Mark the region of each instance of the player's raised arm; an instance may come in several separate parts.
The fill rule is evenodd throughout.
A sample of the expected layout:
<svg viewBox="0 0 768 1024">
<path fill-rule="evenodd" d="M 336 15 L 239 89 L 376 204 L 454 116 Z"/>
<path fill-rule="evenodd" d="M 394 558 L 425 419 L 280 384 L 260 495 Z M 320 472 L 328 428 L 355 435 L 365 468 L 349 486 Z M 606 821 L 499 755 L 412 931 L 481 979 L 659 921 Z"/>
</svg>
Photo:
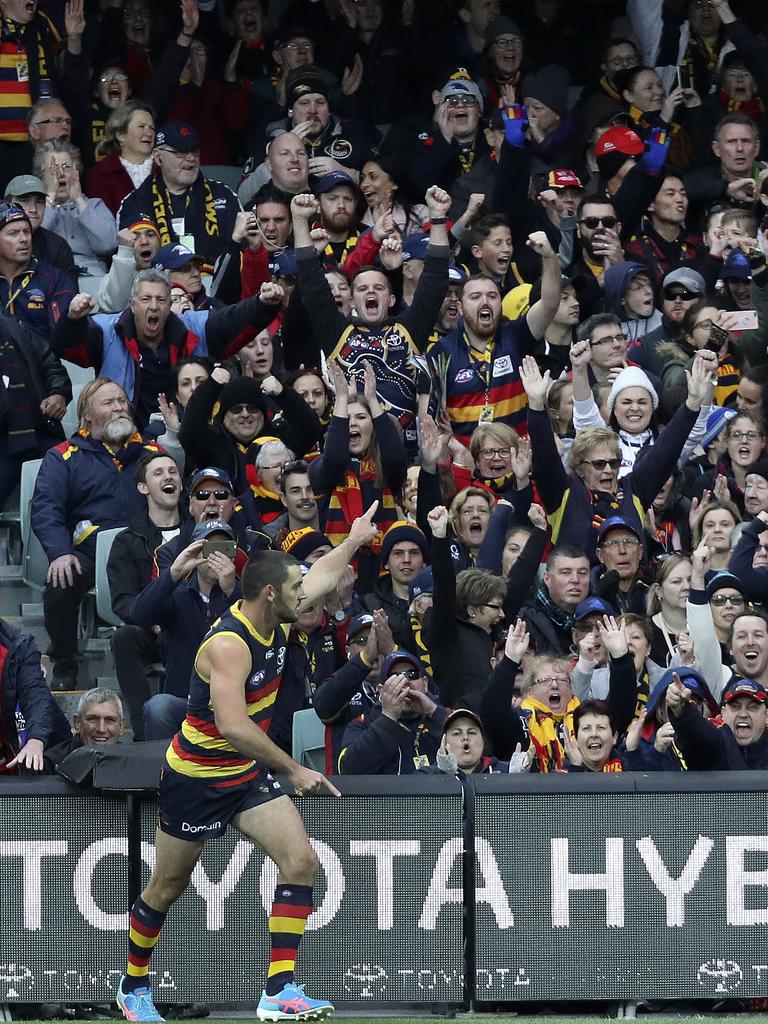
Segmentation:
<svg viewBox="0 0 768 1024">
<path fill-rule="evenodd" d="M 318 559 L 304 578 L 302 586 L 304 603 L 313 603 L 335 589 L 348 565 L 358 549 L 371 543 L 377 532 L 377 527 L 373 522 L 373 517 L 378 509 L 379 501 L 374 501 L 367 511 L 353 522 L 348 535 L 334 550 Z"/>
</svg>

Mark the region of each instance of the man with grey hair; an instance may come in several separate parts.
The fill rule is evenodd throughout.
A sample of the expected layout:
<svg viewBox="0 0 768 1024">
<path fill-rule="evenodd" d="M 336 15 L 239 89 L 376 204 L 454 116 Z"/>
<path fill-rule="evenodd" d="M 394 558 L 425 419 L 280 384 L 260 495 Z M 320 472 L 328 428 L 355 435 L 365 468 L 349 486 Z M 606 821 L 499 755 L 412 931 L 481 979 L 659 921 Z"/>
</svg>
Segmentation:
<svg viewBox="0 0 768 1024">
<path fill-rule="evenodd" d="M 124 731 L 124 717 L 122 701 L 115 691 L 106 687 L 96 687 L 81 694 L 73 720 L 72 737 L 46 750 L 44 754 L 45 768 L 46 772 L 53 772 L 64 759 L 73 751 L 84 747 L 88 748 L 118 744 Z"/>
<path fill-rule="evenodd" d="M 219 361 L 230 357 L 273 320 L 279 309 L 283 294 L 279 286 L 270 282 L 262 284 L 258 295 L 218 310 L 190 311 L 177 315 L 171 311 L 171 285 L 167 273 L 156 269 L 147 269 L 135 274 L 128 307 L 121 313 L 91 315 L 95 303 L 90 295 L 81 292 L 73 298 L 66 315 L 60 318 L 52 334 L 51 343 L 56 353 L 82 366 L 93 366 L 99 373 L 119 383 L 129 396 L 139 428 L 144 428 L 153 412 L 158 411 L 158 395 L 165 395 L 169 402 L 174 397 L 173 367 L 180 359 L 204 355 Z"/>
<path fill-rule="evenodd" d="M 53 662 L 53 689 L 74 689 L 77 681 L 77 624 L 80 599 L 94 583 L 95 546 L 97 530 L 124 527 L 144 502 L 137 489 L 134 471 L 139 455 L 158 448 L 137 434 L 127 394 L 121 385 L 102 376 L 83 387 L 78 404 L 79 430 L 71 439 L 53 447 L 46 453 L 38 474 L 31 505 L 31 525 L 50 562 L 43 597 L 45 626 L 51 641 L 48 652 Z"/>
</svg>

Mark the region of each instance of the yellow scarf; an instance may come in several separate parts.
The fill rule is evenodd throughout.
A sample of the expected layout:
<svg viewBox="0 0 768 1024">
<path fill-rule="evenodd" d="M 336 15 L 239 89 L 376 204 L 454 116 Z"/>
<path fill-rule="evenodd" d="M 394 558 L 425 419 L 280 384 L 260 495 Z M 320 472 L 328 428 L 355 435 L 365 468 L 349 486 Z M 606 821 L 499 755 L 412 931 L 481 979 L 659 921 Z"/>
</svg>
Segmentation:
<svg viewBox="0 0 768 1024">
<path fill-rule="evenodd" d="M 170 229 L 169 222 L 172 218 L 172 204 L 167 189 L 165 197 L 162 196 L 158 187 L 158 176 L 153 174 L 152 183 L 153 218 L 158 229 L 162 245 L 170 244 L 173 240 Z M 219 230 L 217 215 L 212 192 L 209 181 L 203 177 L 203 182 L 205 201 L 205 233 L 210 237 L 218 236 Z M 190 190 L 188 190 L 185 199 L 185 206 L 189 206 L 190 198 Z"/>
<path fill-rule="evenodd" d="M 521 703 L 522 710 L 529 713 L 526 717 L 529 737 L 534 749 L 539 771 L 548 772 L 563 768 L 565 757 L 562 735 L 563 725 L 567 725 L 569 731 L 573 736 L 573 715 L 580 703 L 577 697 L 572 697 L 565 710 L 561 713 L 553 712 L 549 706 L 527 695 Z"/>
</svg>

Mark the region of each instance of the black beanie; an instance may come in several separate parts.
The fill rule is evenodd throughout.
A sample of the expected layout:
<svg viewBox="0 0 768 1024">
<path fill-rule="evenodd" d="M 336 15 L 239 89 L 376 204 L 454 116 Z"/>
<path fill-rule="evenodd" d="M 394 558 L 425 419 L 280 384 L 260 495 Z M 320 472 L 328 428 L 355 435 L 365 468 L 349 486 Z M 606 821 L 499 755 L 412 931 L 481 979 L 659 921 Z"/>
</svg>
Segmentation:
<svg viewBox="0 0 768 1024">
<path fill-rule="evenodd" d="M 550 64 L 526 78 L 523 91 L 525 99 L 532 98 L 538 100 L 562 118 L 566 117 L 568 110 L 568 90 L 570 83 L 570 75 L 564 67 L 558 65 Z"/>
<path fill-rule="evenodd" d="M 225 385 L 220 392 L 219 403 L 220 416 L 222 419 L 232 406 L 240 404 L 248 404 L 256 406 L 264 413 L 265 409 L 264 396 L 259 382 L 249 377 L 239 377 Z"/>
<path fill-rule="evenodd" d="M 634 160 L 633 156 L 615 150 L 596 157 L 596 161 L 600 175 L 604 182 L 607 182 L 617 174 L 628 160 Z"/>
</svg>

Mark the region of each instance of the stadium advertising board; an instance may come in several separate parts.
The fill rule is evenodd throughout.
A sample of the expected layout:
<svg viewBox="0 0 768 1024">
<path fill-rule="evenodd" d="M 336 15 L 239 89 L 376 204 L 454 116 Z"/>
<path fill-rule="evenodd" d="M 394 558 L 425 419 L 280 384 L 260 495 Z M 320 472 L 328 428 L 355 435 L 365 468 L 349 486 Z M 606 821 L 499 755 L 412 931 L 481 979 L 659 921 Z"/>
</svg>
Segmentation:
<svg viewBox="0 0 768 1024">
<path fill-rule="evenodd" d="M 765 938 L 768 921 L 768 792 L 706 792 L 706 783 L 723 785 L 729 774 L 700 775 L 701 792 L 632 792 L 636 779 L 611 776 L 601 792 L 554 792 L 563 780 L 537 780 L 537 791 L 524 793 L 509 779 L 477 779 L 475 802 L 475 844 L 478 860 L 476 887 L 476 1000 L 494 1001 L 622 999 L 715 999 L 765 996 L 768 992 L 768 949 Z M 688 786 L 690 777 L 680 776 L 678 785 Z"/>
<path fill-rule="evenodd" d="M 337 1003 L 461 1003 L 463 996 L 462 909 L 462 799 L 455 780 L 424 781 L 428 796 L 396 779 L 400 793 L 363 795 L 347 792 L 343 799 L 305 798 L 298 802 L 321 865 L 316 890 L 315 907 L 300 954 L 299 982 Z M 4 894 L 4 949 L 0 958 L 0 1002 L 111 1002 L 126 958 L 128 825 L 123 801 L 78 794 L 2 800 L 4 828 L 0 844 L 0 870 Z M 186 893 L 170 913 L 153 961 L 153 985 L 157 1002 L 258 1002 L 269 956 L 266 922 L 275 887 L 276 868 L 231 828 L 224 838 L 207 844 Z M 153 862 L 156 808 L 147 802 L 141 812 L 143 878 Z"/>
</svg>

